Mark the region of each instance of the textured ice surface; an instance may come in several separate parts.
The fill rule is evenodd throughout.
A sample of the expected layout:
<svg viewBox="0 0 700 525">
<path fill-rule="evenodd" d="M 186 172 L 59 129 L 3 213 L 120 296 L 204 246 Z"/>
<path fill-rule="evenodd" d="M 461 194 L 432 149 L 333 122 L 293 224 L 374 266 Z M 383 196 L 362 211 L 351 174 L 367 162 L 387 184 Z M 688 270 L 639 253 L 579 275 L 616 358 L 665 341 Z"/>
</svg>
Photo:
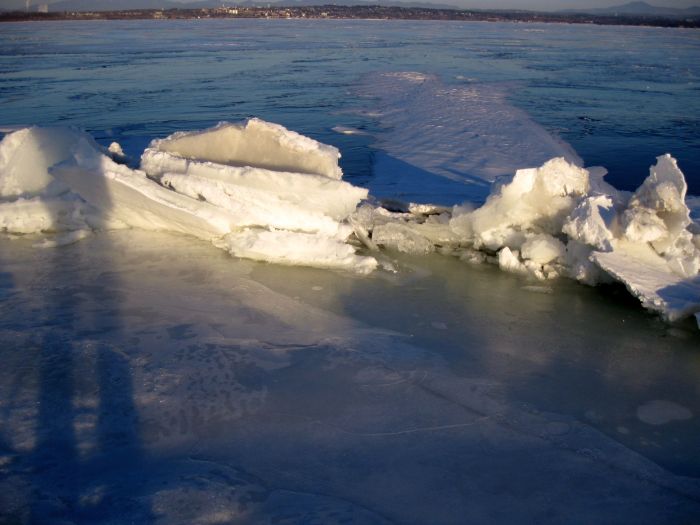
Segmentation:
<svg viewBox="0 0 700 525">
<path fill-rule="evenodd" d="M 488 196 L 490 183 L 500 176 L 511 175 L 520 168 L 539 166 L 553 157 L 561 157 L 580 165 L 581 160 L 571 147 L 554 137 L 523 112 L 508 103 L 505 92 L 494 86 L 477 84 L 445 85 L 437 77 L 417 72 L 397 72 L 368 75 L 360 88 L 361 94 L 377 99 L 376 117 L 386 130 L 379 134 L 374 166 L 374 177 L 370 184 L 370 192 L 381 197 L 394 197 L 421 202 L 436 202 L 430 199 L 434 192 L 455 202 L 455 197 L 474 202 L 482 201 Z"/>
</svg>

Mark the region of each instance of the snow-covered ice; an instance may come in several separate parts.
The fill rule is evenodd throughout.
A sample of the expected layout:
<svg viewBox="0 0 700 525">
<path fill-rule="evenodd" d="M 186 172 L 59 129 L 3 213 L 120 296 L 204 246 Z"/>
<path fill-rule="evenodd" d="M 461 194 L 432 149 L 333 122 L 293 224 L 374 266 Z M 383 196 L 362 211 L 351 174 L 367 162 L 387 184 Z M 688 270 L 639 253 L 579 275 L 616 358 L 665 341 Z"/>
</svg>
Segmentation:
<svg viewBox="0 0 700 525">
<path fill-rule="evenodd" d="M 505 90 L 493 85 L 473 83 L 446 85 L 435 76 L 417 72 L 389 72 L 367 75 L 359 89 L 361 95 L 375 99 L 376 117 L 384 130 L 379 134 L 370 191 L 380 197 L 395 196 L 430 203 L 434 186 L 440 188 L 438 194 L 457 195 L 472 202 L 481 202 L 488 196 L 490 183 L 500 176 L 511 175 L 519 168 L 540 165 L 553 157 L 563 157 L 575 164 L 581 164 L 581 159 L 570 146 L 554 137 L 522 111 L 508 103 Z"/>
</svg>

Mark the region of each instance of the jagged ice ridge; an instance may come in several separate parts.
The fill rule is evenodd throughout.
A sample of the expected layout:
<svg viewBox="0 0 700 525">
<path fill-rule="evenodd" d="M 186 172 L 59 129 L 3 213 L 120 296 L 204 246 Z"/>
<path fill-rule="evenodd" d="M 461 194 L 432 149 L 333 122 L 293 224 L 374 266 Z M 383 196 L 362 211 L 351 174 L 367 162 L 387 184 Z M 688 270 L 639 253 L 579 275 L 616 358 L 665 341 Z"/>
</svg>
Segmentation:
<svg viewBox="0 0 700 525">
<path fill-rule="evenodd" d="M 380 248 L 418 254 L 438 252 L 473 262 L 491 262 L 506 270 L 542 280 L 566 276 L 590 285 L 618 279 L 647 307 L 671 322 L 694 314 L 700 324 L 700 226 L 692 220 L 686 200 L 687 186 L 682 173 L 671 155 L 659 156 L 648 177 L 634 193 L 618 191 L 604 181 L 605 169 L 579 167 L 574 159 L 554 158 L 538 168 L 519 169 L 510 177 L 496 181 L 486 202 L 478 209 L 406 204 L 404 211 L 392 211 L 368 199 L 368 190 L 343 182 L 338 150 L 263 120 L 251 119 L 240 124 L 222 123 L 208 130 L 180 133 L 152 142 L 143 154 L 138 169 L 128 166 L 118 143 L 102 149 L 89 135 L 72 129 L 31 127 L 8 134 L 0 144 L 0 230 L 10 234 L 51 233 L 37 246 L 55 246 L 78 241 L 94 231 L 128 227 L 188 234 L 206 240 L 235 256 L 276 263 L 339 269 L 368 274 L 381 265 Z"/>
</svg>

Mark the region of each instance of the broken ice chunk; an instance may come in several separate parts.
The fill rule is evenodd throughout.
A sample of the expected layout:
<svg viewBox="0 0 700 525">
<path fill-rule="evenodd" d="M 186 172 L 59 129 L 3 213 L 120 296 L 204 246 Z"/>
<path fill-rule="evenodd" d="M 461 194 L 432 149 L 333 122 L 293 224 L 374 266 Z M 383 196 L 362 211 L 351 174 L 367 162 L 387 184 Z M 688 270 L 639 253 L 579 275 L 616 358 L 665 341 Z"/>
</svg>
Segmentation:
<svg viewBox="0 0 700 525">
<path fill-rule="evenodd" d="M 340 154 L 337 148 L 319 142 L 289 130 L 278 124 L 267 122 L 254 117 L 242 123 L 233 123 L 223 122 L 216 126 L 202 131 L 180 132 L 164 139 L 154 140 L 145 153 L 146 158 L 152 152 L 165 152 L 178 158 L 205 161 L 232 166 L 253 166 L 270 170 L 323 175 L 332 179 L 341 179 L 342 171 L 338 164 Z M 148 173 L 150 168 L 143 166 Z"/>
<path fill-rule="evenodd" d="M 608 195 L 597 195 L 591 197 L 587 197 L 579 203 L 568 218 L 562 229 L 563 233 L 567 234 L 569 238 L 589 245 L 601 251 L 608 251 L 612 250 L 611 242 L 613 235 L 609 228 L 614 217 L 613 202 Z"/>
<path fill-rule="evenodd" d="M 693 278 L 683 278 L 671 270 L 666 260 L 660 256 L 647 244 L 633 243 L 629 241 L 616 241 L 612 252 L 594 252 L 591 257 L 600 267 L 623 283 L 634 296 L 638 297 L 645 308 L 658 312 L 668 321 L 675 321 L 694 314 L 700 311 L 700 275 Z"/>
</svg>

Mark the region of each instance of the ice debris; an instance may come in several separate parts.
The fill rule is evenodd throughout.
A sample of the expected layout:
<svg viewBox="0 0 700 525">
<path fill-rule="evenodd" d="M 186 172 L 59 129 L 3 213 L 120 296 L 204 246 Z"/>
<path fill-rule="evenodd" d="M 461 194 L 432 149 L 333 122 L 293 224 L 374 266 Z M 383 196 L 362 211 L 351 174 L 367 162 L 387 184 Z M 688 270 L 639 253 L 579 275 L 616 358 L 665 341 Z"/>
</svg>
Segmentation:
<svg viewBox="0 0 700 525">
<path fill-rule="evenodd" d="M 541 280 L 564 276 L 591 285 L 616 280 L 622 282 L 632 294 L 639 298 L 643 306 L 659 313 L 669 322 L 700 313 L 700 226 L 691 220 L 690 211 L 685 201 L 687 188 L 683 175 L 671 155 L 662 155 L 650 170 L 650 175 L 634 194 L 615 190 L 602 179 L 606 171 L 601 168 L 585 169 L 562 158 L 554 158 L 538 168 L 518 170 L 510 179 L 497 181 L 485 203 L 477 209 L 459 205 L 450 211 L 422 213 L 419 207 L 403 206 L 400 212 L 363 205 L 353 214 L 352 221 L 365 232 L 368 241 L 389 249 L 416 254 L 437 252 L 451 254 L 470 262 L 492 262 L 502 269 Z"/>
<path fill-rule="evenodd" d="M 353 231 L 346 220 L 368 192 L 342 181 L 338 150 L 274 124 L 251 118 L 243 124 L 222 123 L 208 130 L 176 134 L 165 139 L 154 140 L 143 155 L 141 169 L 133 169 L 121 163 L 125 157 L 119 145 L 113 142 L 108 149 L 100 148 L 88 134 L 64 128 L 25 128 L 9 134 L 0 143 L 0 230 L 11 234 L 79 232 L 62 240 L 38 243 L 44 246 L 77 240 L 92 230 L 130 227 L 188 234 L 211 242 L 237 256 L 272 262 L 344 269 L 361 273 L 371 272 L 377 265 L 375 258 L 355 254 L 355 247 L 346 242 Z"/>
<path fill-rule="evenodd" d="M 140 170 L 123 165 L 124 154 L 116 142 L 105 150 L 84 132 L 59 128 L 25 128 L 9 134 L 0 143 L 0 230 L 13 234 L 46 233 L 59 234 L 36 245 L 49 247 L 79 240 L 94 230 L 129 227 L 183 233 L 204 239 L 236 256 L 277 263 L 345 269 L 366 275 L 378 266 L 377 258 L 356 253 L 356 245 L 374 253 L 381 248 L 415 254 L 446 253 L 470 262 L 492 262 L 503 269 L 543 280 L 566 276 L 590 285 L 615 280 L 622 282 L 644 305 L 671 321 L 695 315 L 700 324 L 700 225 L 694 221 L 686 201 L 687 183 L 671 155 L 660 156 L 644 183 L 633 193 L 617 191 L 604 181 L 604 168 L 584 168 L 564 158 L 554 158 L 538 168 L 520 169 L 511 177 L 498 179 L 484 205 L 475 209 L 467 205 L 450 208 L 392 202 L 358 205 L 368 197 L 368 191 L 342 181 L 338 150 L 257 118 L 241 124 L 224 123 L 207 130 L 175 134 L 152 142 L 142 156 Z"/>
</svg>

